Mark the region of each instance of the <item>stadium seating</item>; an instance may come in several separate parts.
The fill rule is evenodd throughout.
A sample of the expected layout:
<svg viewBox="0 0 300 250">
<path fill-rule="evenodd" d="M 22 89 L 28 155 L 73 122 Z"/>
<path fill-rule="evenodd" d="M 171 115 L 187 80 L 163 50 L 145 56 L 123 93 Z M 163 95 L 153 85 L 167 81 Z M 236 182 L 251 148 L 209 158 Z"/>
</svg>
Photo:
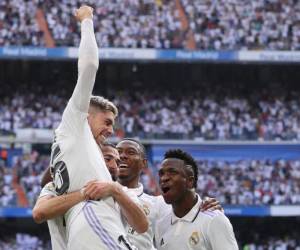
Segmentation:
<svg viewBox="0 0 300 250">
<path fill-rule="evenodd" d="M 97 41 L 101 47 L 146 48 L 166 49 L 171 48 L 181 48 L 215 50 L 300 50 L 299 35 L 300 31 L 299 20 L 300 3 L 296 1 L 231 0 L 227 1 L 178 0 L 174 1 L 168 0 L 145 1 L 130 0 L 126 1 L 116 0 L 111 1 L 99 0 L 91 0 L 86 2 L 95 8 L 94 21 Z M 5 22 L 1 22 L 0 46 L 6 45 L 63 46 L 79 46 L 79 27 L 73 17 L 74 12 L 81 2 L 67 0 L 41 1 L 37 6 L 34 1 L 28 1 L 24 4 L 19 4 L 24 1 L 15 0 L 8 2 L 4 1 L 0 7 L 0 15 Z M 40 19 L 45 19 L 48 27 L 44 28 Z"/>
</svg>

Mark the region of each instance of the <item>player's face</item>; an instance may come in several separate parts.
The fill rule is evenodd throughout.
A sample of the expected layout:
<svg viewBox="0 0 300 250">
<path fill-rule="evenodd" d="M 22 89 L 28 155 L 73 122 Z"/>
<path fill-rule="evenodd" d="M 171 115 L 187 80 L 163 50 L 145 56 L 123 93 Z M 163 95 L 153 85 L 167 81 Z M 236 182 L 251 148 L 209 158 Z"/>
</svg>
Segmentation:
<svg viewBox="0 0 300 250">
<path fill-rule="evenodd" d="M 166 159 L 162 162 L 161 167 L 159 171 L 159 183 L 163 198 L 167 204 L 175 204 L 183 200 L 183 198 L 188 190 L 192 189 L 192 183 L 185 170 L 184 161 L 177 159 L 169 158 L 171 159 Z"/>
<path fill-rule="evenodd" d="M 103 146 L 101 148 L 104 158 L 106 165 L 111 175 L 113 180 L 116 181 L 118 176 L 120 160 L 119 154 L 117 150 L 117 149 L 114 148 L 110 146 Z"/>
<path fill-rule="evenodd" d="M 146 165 L 146 161 L 142 155 L 140 147 L 136 142 L 132 141 L 126 141 L 126 140 L 117 144 L 117 149 L 119 153 L 121 162 L 120 161 L 119 170 L 119 179 L 122 184 L 127 186 L 131 184 L 133 185 L 133 186 L 130 187 L 134 187 L 134 185 L 134 184 L 138 182 L 140 174 L 142 170 L 145 166 Z"/>
<path fill-rule="evenodd" d="M 113 127 L 115 118 L 114 114 L 110 111 L 103 112 L 99 111 L 101 112 L 97 112 L 89 114 L 88 119 L 89 124 L 91 128 L 92 133 L 98 145 L 99 145 L 103 142 L 110 136 L 113 134 Z"/>
</svg>

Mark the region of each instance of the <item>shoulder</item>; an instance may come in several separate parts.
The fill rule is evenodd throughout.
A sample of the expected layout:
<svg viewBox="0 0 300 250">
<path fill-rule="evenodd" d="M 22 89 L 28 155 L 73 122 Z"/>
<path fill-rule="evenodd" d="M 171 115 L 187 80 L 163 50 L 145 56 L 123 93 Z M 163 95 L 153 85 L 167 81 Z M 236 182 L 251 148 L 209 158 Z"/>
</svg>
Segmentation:
<svg viewBox="0 0 300 250">
<path fill-rule="evenodd" d="M 158 218 L 156 222 L 156 231 L 158 234 L 162 234 L 168 230 L 171 226 L 172 215 L 172 211 L 166 211 L 163 215 Z"/>
<path fill-rule="evenodd" d="M 219 232 L 223 231 L 232 230 L 232 226 L 229 220 L 225 215 L 225 214 L 218 210 L 214 210 L 216 211 L 210 211 L 200 212 L 203 222 L 203 226 L 209 231 L 219 231 Z"/>
<path fill-rule="evenodd" d="M 155 203 L 157 198 L 156 197 L 156 196 L 151 195 L 144 193 L 140 194 L 142 195 L 138 195 L 138 196 L 140 200 L 148 202 Z"/>
</svg>

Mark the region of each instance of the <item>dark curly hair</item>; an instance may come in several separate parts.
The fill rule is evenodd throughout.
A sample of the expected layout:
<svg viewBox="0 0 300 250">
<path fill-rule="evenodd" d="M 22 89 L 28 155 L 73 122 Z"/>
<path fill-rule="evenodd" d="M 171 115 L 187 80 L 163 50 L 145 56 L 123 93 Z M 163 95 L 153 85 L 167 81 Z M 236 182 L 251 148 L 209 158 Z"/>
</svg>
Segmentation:
<svg viewBox="0 0 300 250">
<path fill-rule="evenodd" d="M 172 158 L 179 159 L 183 161 L 184 161 L 185 165 L 190 165 L 192 168 L 194 175 L 194 182 L 193 184 L 194 188 L 197 188 L 198 174 L 198 168 L 196 163 L 192 156 L 188 153 L 180 149 L 171 149 L 164 153 L 164 159 Z"/>
</svg>

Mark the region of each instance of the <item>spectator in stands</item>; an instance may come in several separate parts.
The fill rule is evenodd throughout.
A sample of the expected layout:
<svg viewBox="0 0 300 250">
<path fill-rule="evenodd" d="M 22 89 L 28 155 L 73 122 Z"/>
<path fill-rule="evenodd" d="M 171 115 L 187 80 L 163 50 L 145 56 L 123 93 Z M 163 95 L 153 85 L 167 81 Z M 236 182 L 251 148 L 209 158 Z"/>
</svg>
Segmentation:
<svg viewBox="0 0 300 250">
<path fill-rule="evenodd" d="M 114 101 L 121 111 L 118 123 L 119 134 L 126 136 L 136 136 L 143 138 L 199 139 L 208 140 L 300 140 L 300 115 L 299 111 L 300 103 L 298 99 L 299 93 L 291 91 L 282 91 L 281 95 L 269 93 L 266 95 L 264 89 L 259 93 L 254 92 L 246 96 L 241 92 L 226 95 L 225 89 L 221 87 L 219 91 L 212 91 L 208 88 L 198 92 L 177 93 L 165 92 L 162 99 L 160 94 L 154 90 L 134 93 L 125 92 L 115 97 Z M 0 100 L 0 129 L 10 130 L 14 132 L 23 128 L 39 128 L 52 129 L 56 127 L 60 119 L 62 112 L 61 107 L 65 106 L 67 97 L 37 92 L 33 92 L 20 94 L 16 94 L 9 99 Z"/>
<path fill-rule="evenodd" d="M 158 49 L 181 48 L 188 48 L 188 40 L 195 41 L 195 48 L 202 50 L 300 50 L 300 27 L 299 22 L 300 2 L 292 0 L 279 1 L 249 0 L 224 0 L 214 1 L 192 0 L 182 0 L 176 5 L 176 1 L 166 0 L 151 1 L 147 0 L 113 0 L 109 1 L 101 0 L 89 0 L 88 4 L 93 6 L 95 10 L 94 22 L 96 38 L 101 47 L 136 48 L 154 48 Z M 42 1 L 34 0 L 28 1 L 14 0 L 12 1 L 1 1 L 0 6 L 0 35 L 0 46 L 14 45 L 33 46 L 45 46 L 45 39 L 39 26 L 36 14 L 38 10 L 43 10 L 47 24 L 56 46 L 70 46 L 77 47 L 80 40 L 78 34 L 79 27 L 72 17 L 75 10 L 81 2 L 78 0 L 74 1 L 64 0 Z"/>
</svg>

